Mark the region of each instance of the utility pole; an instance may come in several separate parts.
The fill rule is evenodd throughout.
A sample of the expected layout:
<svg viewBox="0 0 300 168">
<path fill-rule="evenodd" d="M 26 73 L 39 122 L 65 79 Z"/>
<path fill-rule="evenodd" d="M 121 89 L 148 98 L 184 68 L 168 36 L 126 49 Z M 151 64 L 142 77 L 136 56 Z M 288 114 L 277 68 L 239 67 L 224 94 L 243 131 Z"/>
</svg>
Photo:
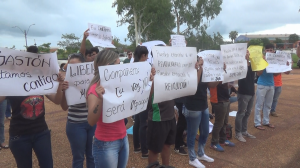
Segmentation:
<svg viewBox="0 0 300 168">
<path fill-rule="evenodd" d="M 26 45 L 26 49 L 28 47 L 27 44 L 27 37 L 29 30 L 32 25 L 36 25 L 35 24 L 31 24 L 28 28 L 26 32 L 26 30 L 22 31 L 23 30 L 19 27 L 17 26 L 11 27 L 14 28 L 19 28 L 22 33 L 24 33 Z"/>
</svg>

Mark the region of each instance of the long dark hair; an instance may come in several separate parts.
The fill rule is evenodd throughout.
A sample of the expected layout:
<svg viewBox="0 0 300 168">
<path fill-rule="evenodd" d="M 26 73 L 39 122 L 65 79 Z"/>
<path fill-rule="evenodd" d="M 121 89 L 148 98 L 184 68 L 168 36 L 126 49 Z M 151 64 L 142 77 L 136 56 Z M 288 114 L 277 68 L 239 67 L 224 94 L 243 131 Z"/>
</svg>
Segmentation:
<svg viewBox="0 0 300 168">
<path fill-rule="evenodd" d="M 143 54 L 147 55 L 148 53 L 148 49 L 144 46 L 137 46 L 134 53 L 134 62 L 139 62 Z"/>
</svg>

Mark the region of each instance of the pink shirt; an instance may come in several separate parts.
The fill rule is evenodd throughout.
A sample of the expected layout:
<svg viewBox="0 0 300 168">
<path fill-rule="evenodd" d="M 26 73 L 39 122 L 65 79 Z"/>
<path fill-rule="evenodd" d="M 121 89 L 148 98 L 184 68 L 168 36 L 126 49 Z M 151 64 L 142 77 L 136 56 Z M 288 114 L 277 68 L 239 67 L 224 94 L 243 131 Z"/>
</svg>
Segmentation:
<svg viewBox="0 0 300 168">
<path fill-rule="evenodd" d="M 103 123 L 102 118 L 103 118 L 102 114 L 101 114 L 98 121 L 97 120 L 97 124 L 95 132 L 95 136 L 98 140 L 105 141 L 114 141 L 119 139 L 123 139 L 126 135 L 126 127 L 123 119 L 112 123 Z M 97 83 L 96 83 L 92 85 L 88 91 L 87 97 L 91 94 L 92 94 L 99 98 L 99 97 L 95 90 L 96 89 Z"/>
</svg>

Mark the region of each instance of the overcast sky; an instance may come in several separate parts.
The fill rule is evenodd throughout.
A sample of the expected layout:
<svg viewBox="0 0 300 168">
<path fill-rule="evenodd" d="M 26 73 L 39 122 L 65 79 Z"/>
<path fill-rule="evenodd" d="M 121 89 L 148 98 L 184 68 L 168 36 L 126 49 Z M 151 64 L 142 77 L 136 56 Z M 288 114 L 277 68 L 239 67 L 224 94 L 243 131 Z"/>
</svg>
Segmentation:
<svg viewBox="0 0 300 168">
<path fill-rule="evenodd" d="M 30 28 L 28 35 L 28 45 L 33 45 L 35 39 L 37 45 L 50 42 L 52 47 L 56 47 L 59 40 L 61 40 L 61 35 L 67 33 L 75 33 L 79 38 L 87 28 L 89 22 L 106 26 L 111 27 L 112 31 L 112 35 L 119 37 L 122 43 L 127 36 L 127 25 L 117 27 L 116 21 L 119 19 L 116 13 L 116 8 L 112 8 L 112 4 L 113 0 L 34 0 L 0 0 L 0 47 L 11 47 L 15 45 L 17 49 L 24 49 L 25 41 L 24 34 L 17 28 L 11 28 L 18 25 L 22 30 L 27 30 L 29 25 L 36 24 Z M 300 34 L 300 12 L 299 14 L 300 1 L 296 0 L 288 0 L 284 1 L 280 0 L 223 0 L 222 10 L 215 20 L 211 21 L 208 30 L 209 34 L 219 31 L 223 35 L 224 39 L 228 39 L 228 32 L 235 30 L 242 34 L 248 33 L 249 34 L 257 33 L 262 34 L 290 34 L 295 33 Z"/>
</svg>

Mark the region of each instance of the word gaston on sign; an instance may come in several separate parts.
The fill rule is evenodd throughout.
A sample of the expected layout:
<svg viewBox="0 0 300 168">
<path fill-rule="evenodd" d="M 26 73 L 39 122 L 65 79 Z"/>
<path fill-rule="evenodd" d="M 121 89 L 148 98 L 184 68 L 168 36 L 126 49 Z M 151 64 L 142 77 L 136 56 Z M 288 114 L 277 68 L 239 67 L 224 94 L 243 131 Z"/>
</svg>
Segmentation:
<svg viewBox="0 0 300 168">
<path fill-rule="evenodd" d="M 146 110 L 149 99 L 152 83 L 150 81 L 151 67 L 148 62 L 142 62 L 140 63 L 125 64 L 102 66 L 98 67 L 100 76 L 100 83 L 105 89 L 105 93 L 103 96 L 103 123 L 111 123 L 125 118 Z"/>
<path fill-rule="evenodd" d="M 87 102 L 86 101 L 86 93 L 92 79 L 93 79 L 94 75 L 94 63 L 92 62 L 85 62 L 87 63 L 69 64 L 68 65 L 66 73 L 66 78 L 65 80 L 69 82 L 69 88 L 65 91 L 66 95 L 67 104 L 70 105 L 78 104 Z"/>
<path fill-rule="evenodd" d="M 56 93 L 59 84 L 57 81 L 59 68 L 57 62 L 57 57 L 56 53 L 46 54 L 38 54 L 20 51 L 4 48 L 0 48 L 0 81 L 1 85 L 0 90 L 0 96 L 17 96 L 40 95 Z"/>
</svg>

